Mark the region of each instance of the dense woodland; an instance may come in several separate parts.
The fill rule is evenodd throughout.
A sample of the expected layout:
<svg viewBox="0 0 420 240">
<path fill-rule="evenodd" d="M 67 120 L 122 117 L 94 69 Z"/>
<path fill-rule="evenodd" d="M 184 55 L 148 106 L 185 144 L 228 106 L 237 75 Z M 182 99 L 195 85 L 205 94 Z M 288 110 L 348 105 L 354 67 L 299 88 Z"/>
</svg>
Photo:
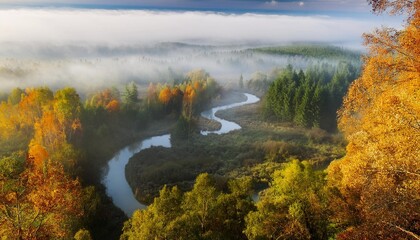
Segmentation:
<svg viewBox="0 0 420 240">
<path fill-rule="evenodd" d="M 99 181 L 101 169 L 112 154 L 121 147 L 133 141 L 138 137 L 132 135 L 133 130 L 140 130 L 145 128 L 151 120 L 169 115 L 176 122 L 179 117 L 189 124 L 193 119 L 193 115 L 205 107 L 209 100 L 218 94 L 219 88 L 213 79 L 204 70 L 188 73 L 184 83 L 175 86 L 163 85 L 150 85 L 148 95 L 143 101 L 139 100 L 137 86 L 133 83 L 126 86 L 122 93 L 114 88 L 108 89 L 98 92 L 87 98 L 86 103 L 82 104 L 78 93 L 72 88 L 64 88 L 54 92 L 46 87 L 27 89 L 15 89 L 8 95 L 8 99 L 0 104 L 1 140 L 0 179 L 1 189 L 0 202 L 1 216 L 0 220 L 1 224 L 0 235 L 25 239 L 42 238 L 71 238 L 79 228 L 90 228 L 98 238 L 117 237 L 122 226 L 118 226 L 125 218 L 119 210 L 115 209 L 101 190 L 95 190 L 94 185 L 100 188 Z"/>
<path fill-rule="evenodd" d="M 345 239 L 419 239 L 420 229 L 419 171 L 420 167 L 419 151 L 420 139 L 419 128 L 420 110 L 419 99 L 420 80 L 419 49 L 420 1 L 370 1 L 375 12 L 408 13 L 407 27 L 401 32 L 390 29 L 384 29 L 365 35 L 366 43 L 369 48 L 369 54 L 365 59 L 361 77 L 352 83 L 344 99 L 344 103 L 339 112 L 339 127 L 348 141 L 346 157 L 333 162 L 326 171 L 315 171 L 309 162 L 290 161 L 274 172 L 269 187 L 261 193 L 261 199 L 254 205 L 250 204 L 250 195 L 239 193 L 246 193 L 247 179 L 238 179 L 226 185 L 207 175 L 199 175 L 193 189 L 183 194 L 179 193 L 177 188 L 164 188 L 149 209 L 137 211 L 125 225 L 122 239 L 166 239 L 170 238 L 187 239 L 324 239 L 332 238 Z M 293 70 L 289 69 L 290 78 L 282 76 L 271 85 L 271 91 L 287 91 L 288 84 L 280 85 L 289 80 L 293 85 Z M 294 120 L 296 116 L 285 115 L 289 106 L 288 102 L 274 101 L 268 107 L 275 108 L 275 103 L 280 103 L 278 117 Z M 180 202 L 171 208 L 166 208 L 160 203 L 171 200 Z M 342 77 L 344 84 L 350 84 L 351 79 Z M 229 202 L 230 196 L 237 194 L 236 200 Z M 243 230 L 231 237 L 238 227 Z M 316 126 L 316 120 L 307 126 Z M 273 94 L 273 98 L 286 96 Z M 300 79 L 307 79 L 303 72 Z M 225 228 L 220 229 L 220 221 Z"/>
<path fill-rule="evenodd" d="M 374 12 L 404 13 L 407 18 L 405 28 L 401 31 L 385 28 L 364 36 L 369 50 L 359 77 L 357 67 L 341 61 L 337 66 L 321 65 L 303 70 L 294 69 L 290 66 L 281 70 L 273 82 L 269 82 L 261 115 L 275 117 L 269 121 L 294 122 L 290 128 L 308 127 L 295 136 L 284 136 L 281 141 L 267 132 L 256 133 L 249 129 L 243 129 L 253 139 L 267 139 L 262 143 L 244 144 L 251 139 L 237 138 L 237 148 L 224 152 L 213 143 L 222 140 L 220 144 L 229 147 L 229 136 L 208 136 L 215 142 L 200 142 L 195 135 L 198 116 L 222 91 L 213 78 L 204 71 L 189 72 L 181 82 L 170 84 L 150 84 L 146 94 L 140 98 L 138 86 L 132 82 L 123 89 L 109 88 L 93 93 L 82 100 L 74 88 L 53 90 L 45 87 L 12 90 L 0 105 L 0 236 L 5 239 L 267 239 L 420 239 L 420 233 L 420 68 L 420 0 L 369 0 Z M 176 137 L 174 148 L 187 149 L 196 139 L 211 157 L 211 148 L 221 156 L 238 160 L 224 163 L 219 158 L 216 171 L 198 174 L 192 186 L 181 189 L 177 186 L 164 186 L 146 209 L 137 211 L 128 220 L 105 194 L 100 182 L 100 171 L 112 154 L 120 148 L 144 136 L 145 132 L 154 122 L 163 119 L 169 122 L 165 125 Z M 318 156 L 314 146 L 318 147 L 320 152 L 326 152 L 323 142 L 338 145 L 340 141 L 333 141 L 334 136 L 319 129 L 336 131 L 336 109 L 338 109 L 338 127 L 347 142 L 346 155 L 334 161 L 325 169 L 315 164 L 314 156 Z M 267 182 L 256 203 L 251 197 L 261 178 Z M 281 48 L 291 54 L 305 54 L 307 50 Z M 321 55 L 329 56 L 334 53 L 328 51 Z"/>
<path fill-rule="evenodd" d="M 289 46 L 269 47 L 263 48 L 259 48 L 253 49 L 253 51 L 270 54 L 288 55 L 297 56 L 308 57 L 321 58 L 319 59 L 349 60 L 358 61 L 359 57 L 360 57 L 360 53 L 354 51 L 348 50 L 338 47 L 329 46 L 321 45 L 293 45 Z"/>
<path fill-rule="evenodd" d="M 325 130 L 332 131 L 336 130 L 336 112 L 340 107 L 349 85 L 358 75 L 357 68 L 350 64 L 345 62 L 341 62 L 335 67 L 325 64 L 308 68 L 305 73 L 301 69 L 298 73 L 289 65 L 277 78 L 270 86 L 265 97 L 265 114 L 268 118 L 274 115 L 278 120 L 293 122 L 304 127 L 318 127 Z"/>
</svg>

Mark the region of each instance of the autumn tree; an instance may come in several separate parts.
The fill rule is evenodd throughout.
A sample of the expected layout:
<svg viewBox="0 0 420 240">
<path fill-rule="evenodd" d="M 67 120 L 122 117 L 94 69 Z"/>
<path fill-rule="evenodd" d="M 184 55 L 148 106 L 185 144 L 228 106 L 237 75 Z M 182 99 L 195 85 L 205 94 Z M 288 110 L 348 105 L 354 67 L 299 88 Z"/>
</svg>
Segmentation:
<svg viewBox="0 0 420 240">
<path fill-rule="evenodd" d="M 159 96 L 159 101 L 165 105 L 168 105 L 171 100 L 172 96 L 171 95 L 172 93 L 170 88 L 168 87 L 170 86 L 166 86 L 160 91 Z"/>
<path fill-rule="evenodd" d="M 16 88 L 12 90 L 8 97 L 8 103 L 14 105 L 19 104 L 21 100 L 25 93 L 23 92 L 25 91 L 19 88 Z"/>
<path fill-rule="evenodd" d="M 77 240 L 92 240 L 92 239 L 91 235 L 89 231 L 85 229 L 81 229 L 74 235 L 74 239 Z"/>
<path fill-rule="evenodd" d="M 405 29 L 398 31 L 394 29 L 386 28 L 365 35 L 365 41 L 369 49 L 369 54 L 365 59 L 362 76 L 351 85 L 339 114 L 339 125 L 348 141 L 347 153 L 344 158 L 331 164 L 328 171 L 329 184 L 335 193 L 333 204 L 336 214 L 335 219 L 344 230 L 338 237 L 342 239 L 419 239 L 420 231 L 420 103 L 420 1 L 398 0 L 394 1 L 382 0 L 370 0 L 374 11 L 378 13 L 388 11 L 395 13 L 404 13 L 408 18 Z"/>
<path fill-rule="evenodd" d="M 22 117 L 19 107 L 5 102 L 1 102 L 0 105 L 0 156 L 7 155 L 19 150 L 26 148 L 32 136 L 33 132 L 33 124 L 28 121 L 22 122 Z"/>
<path fill-rule="evenodd" d="M 196 90 L 189 84 L 188 84 L 184 92 L 183 103 L 183 114 L 186 119 L 191 119 L 193 114 L 193 105 L 195 100 L 197 96 Z"/>
<path fill-rule="evenodd" d="M 182 192 L 176 187 L 171 188 L 164 186 L 159 193 L 159 197 L 154 199 L 154 202 L 145 210 L 136 210 L 130 220 L 125 223 L 121 239 L 145 239 L 143 240 L 152 239 L 171 239 L 170 236 L 175 236 L 173 229 L 175 226 L 171 223 L 181 215 Z"/>
<path fill-rule="evenodd" d="M 54 102 L 53 109 L 58 121 L 63 129 L 63 131 L 66 135 L 68 141 L 71 141 L 73 136 L 75 132 L 81 128 L 80 119 L 82 105 L 81 105 L 79 96 L 74 88 L 66 88 L 59 90 L 55 93 L 54 98 Z"/>
<path fill-rule="evenodd" d="M 311 165 L 307 162 L 301 162 L 295 160 L 285 165 L 284 170 L 279 170 L 275 172 L 270 188 L 266 189 L 257 205 L 257 210 L 249 213 L 246 219 L 246 226 L 245 233 L 249 239 L 327 239 L 332 234 L 329 230 L 328 211 L 328 202 L 325 185 L 324 174 L 313 170 Z"/>
<path fill-rule="evenodd" d="M 119 111 L 120 107 L 120 94 L 117 88 L 108 88 L 96 93 L 86 101 L 86 107 L 91 108 L 96 108 L 101 107 L 105 108 L 108 112 L 115 112 Z"/>
<path fill-rule="evenodd" d="M 31 126 L 36 120 L 42 117 L 43 108 L 46 106 L 51 104 L 53 99 L 53 93 L 50 89 L 46 88 L 36 88 L 34 89 L 26 89 L 26 94 L 21 100 L 19 104 L 20 113 L 21 115 L 21 119 L 22 123 L 26 123 Z"/>
<path fill-rule="evenodd" d="M 118 112 L 120 109 L 120 104 L 118 100 L 114 99 L 110 101 L 105 107 L 105 109 L 109 112 Z"/>
<path fill-rule="evenodd" d="M 175 113 L 180 113 L 182 105 L 183 93 L 178 86 L 174 86 L 171 91 L 172 99 L 172 108 L 177 112 Z"/>
<path fill-rule="evenodd" d="M 189 192 L 183 193 L 176 187 L 170 188 L 165 186 L 160 192 L 159 197 L 155 198 L 153 203 L 145 209 L 135 211 L 131 219 L 125 223 L 121 239 L 199 239 L 247 239 L 242 232 L 245 224 L 244 217 L 253 209 L 253 203 L 250 197 L 251 183 L 250 179 L 238 179 L 229 181 L 227 185 L 228 191 L 223 191 L 217 185 L 214 177 L 208 174 L 200 174 L 196 179 L 193 189 Z"/>
<path fill-rule="evenodd" d="M 72 237 L 75 230 L 77 221 L 83 214 L 79 199 L 81 196 L 81 190 L 79 182 L 68 177 L 59 163 L 47 162 L 42 169 L 34 165 L 38 156 L 32 156 L 27 159 L 25 168 L 18 167 L 10 168 L 6 171 L 3 169 L 0 174 L 0 222 L 2 227 L 0 229 L 0 235 L 9 239 L 37 239 L 68 238 Z M 11 173 L 15 171 L 12 175 L 6 176 Z M 16 159 L 17 163 L 22 161 Z"/>
<path fill-rule="evenodd" d="M 156 92 L 156 85 L 152 82 L 150 82 L 148 87 L 147 94 L 147 99 L 148 105 L 152 103 L 151 102 L 156 100 L 157 93 Z"/>
</svg>

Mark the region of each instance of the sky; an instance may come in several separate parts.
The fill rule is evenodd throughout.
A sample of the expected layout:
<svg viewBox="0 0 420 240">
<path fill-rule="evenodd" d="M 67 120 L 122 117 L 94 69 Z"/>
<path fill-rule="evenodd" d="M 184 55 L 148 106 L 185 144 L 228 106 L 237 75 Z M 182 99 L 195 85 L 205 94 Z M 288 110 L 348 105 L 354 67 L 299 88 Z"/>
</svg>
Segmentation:
<svg viewBox="0 0 420 240">
<path fill-rule="evenodd" d="M 228 14 L 209 12 L 168 12 L 137 10 L 40 9 L 9 9 L 0 11 L 0 42 L 16 42 L 73 43 L 109 44 L 113 45 L 152 42 L 186 42 L 200 44 L 220 43 L 229 44 L 238 43 L 242 44 L 251 43 L 274 44 L 278 43 L 306 41 L 317 42 L 361 42 L 361 33 L 369 31 L 376 25 L 381 25 L 381 21 L 375 21 L 367 22 L 363 19 L 340 18 L 320 15 L 310 16 L 303 16 L 268 14 Z"/>
<path fill-rule="evenodd" d="M 273 1 L 267 2 L 260 0 L 152 0 L 59 0 L 52 3 L 41 0 L 0 0 L 0 43 L 39 43 L 64 44 L 73 43 L 123 45 L 150 42 L 184 42 L 196 44 L 246 44 L 250 43 L 271 44 L 283 44 L 289 42 L 323 42 L 346 45 L 351 44 L 360 46 L 362 34 L 381 26 L 400 27 L 401 23 L 400 18 L 379 16 L 371 14 L 365 0 L 337 0 Z"/>
<path fill-rule="evenodd" d="M 0 43 L 44 43 L 59 44 L 76 43 L 117 45 L 150 42 L 185 42 L 197 44 L 235 44 L 239 43 L 282 44 L 288 42 L 321 42 L 360 45 L 362 34 L 381 26 L 401 27 L 401 18 L 372 15 L 367 0 L 210 0 L 44 0 L 0 0 Z"/>
<path fill-rule="evenodd" d="M 344 13 L 369 13 L 369 7 L 366 0 L 303 0 L 299 1 L 291 0 L 57 0 L 53 1 L 43 0 L 0 0 L 0 4 L 4 6 L 22 6 L 55 7 L 97 8 L 107 9 L 114 8 L 137 9 L 145 8 L 168 9 L 191 10 L 236 12 L 288 12 L 307 13 L 316 12 L 331 13 L 335 12 Z"/>
</svg>

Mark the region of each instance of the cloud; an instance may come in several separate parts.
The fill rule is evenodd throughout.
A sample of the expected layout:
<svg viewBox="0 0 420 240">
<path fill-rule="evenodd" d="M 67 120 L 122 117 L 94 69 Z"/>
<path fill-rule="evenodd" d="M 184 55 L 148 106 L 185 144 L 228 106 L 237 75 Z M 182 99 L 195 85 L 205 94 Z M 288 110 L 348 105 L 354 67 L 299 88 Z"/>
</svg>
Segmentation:
<svg viewBox="0 0 420 240">
<path fill-rule="evenodd" d="M 300 2 L 297 4 L 301 7 L 305 6 L 304 5 L 304 2 Z"/>
<path fill-rule="evenodd" d="M 279 3 L 277 1 L 273 0 L 272 1 L 264 2 L 267 4 L 273 6 L 277 6 Z"/>
<path fill-rule="evenodd" d="M 150 42 L 184 41 L 196 43 L 217 42 L 227 43 L 252 42 L 275 43 L 293 41 L 325 41 L 329 42 L 346 41 L 359 41 L 362 33 L 370 31 L 375 26 L 380 26 L 379 22 L 360 19 L 308 16 L 266 15 L 256 14 L 225 14 L 198 12 L 169 12 L 134 10 L 63 10 L 41 9 L 13 9 L 9 10 L 0 10 L 0 42 L 27 42 L 34 43 L 38 42 L 57 43 L 86 43 L 96 44 L 100 43 L 117 45 Z"/>
<path fill-rule="evenodd" d="M 362 19 L 354 19 L 325 16 L 301 16 L 250 14 L 236 14 L 201 12 L 179 12 L 127 10 L 27 9 L 0 9 L 0 92 L 16 86 L 48 85 L 54 87 L 73 86 L 79 89 L 90 90 L 103 86 L 111 86 L 133 81 L 144 83 L 151 81 L 169 81 L 173 75 L 181 75 L 193 69 L 203 68 L 219 80 L 236 83 L 238 78 L 242 73 L 246 79 L 257 71 L 267 72 L 273 68 L 291 63 L 298 67 L 304 67 L 307 60 L 300 58 L 253 54 L 241 51 L 248 46 L 285 44 L 291 42 L 324 42 L 342 45 L 352 44 L 360 47 L 361 34 L 370 30 L 375 26 L 380 26 L 379 22 Z M 170 44 L 166 42 L 185 42 L 197 45 Z M 220 46 L 216 47 L 207 46 L 196 47 L 204 44 Z"/>
</svg>

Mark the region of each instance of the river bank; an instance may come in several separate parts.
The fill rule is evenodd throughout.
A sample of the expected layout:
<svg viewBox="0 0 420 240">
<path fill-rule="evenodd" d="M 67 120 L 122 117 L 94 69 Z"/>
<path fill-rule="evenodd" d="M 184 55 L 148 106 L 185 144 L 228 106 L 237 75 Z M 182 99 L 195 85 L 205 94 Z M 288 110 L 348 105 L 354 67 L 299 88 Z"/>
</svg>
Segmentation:
<svg viewBox="0 0 420 240">
<path fill-rule="evenodd" d="M 191 188 L 195 177 L 200 173 L 206 172 L 224 179 L 248 176 L 253 177 L 256 190 L 265 188 L 274 171 L 281 168 L 283 163 L 292 159 L 309 160 L 318 168 L 323 168 L 331 161 L 344 155 L 345 151 L 342 139 L 338 136 L 314 129 L 307 129 L 288 123 L 271 122 L 264 119 L 259 110 L 261 104 L 257 103 L 217 112 L 216 116 L 237 123 L 243 128 L 239 131 L 234 131 L 227 134 L 212 134 L 205 136 L 194 134 L 187 140 L 182 141 L 178 140 L 172 142 L 172 148 L 157 147 L 148 149 L 137 154 L 129 161 L 126 170 L 127 179 L 136 194 L 137 199 L 145 203 L 150 203 L 164 184 L 171 186 L 176 185 L 185 191 Z"/>
<path fill-rule="evenodd" d="M 117 152 L 113 158 L 109 161 L 101 182 L 106 186 L 107 195 L 111 197 L 115 205 L 122 209 L 129 217 L 135 209 L 146 207 L 141 204 L 133 197 L 133 193 L 142 203 L 149 203 L 157 193 L 150 194 L 148 189 L 159 189 L 162 184 L 174 181 L 162 182 L 162 178 L 151 181 L 140 181 L 147 186 L 138 187 L 127 183 L 127 180 L 131 183 L 132 176 L 129 174 L 133 171 L 127 170 L 133 168 L 128 161 L 132 155 L 147 154 L 149 149 L 170 149 L 171 145 L 171 141 L 169 133 L 176 123 L 169 121 L 158 124 L 155 123 L 145 131 L 141 133 L 144 137 L 153 133 L 153 137 L 147 138 L 130 145 Z M 244 99 L 243 95 L 236 93 L 229 95 L 225 95 L 230 97 L 218 99 L 213 104 L 231 103 L 231 101 L 236 101 Z M 181 172 L 189 168 L 182 168 L 178 169 L 173 166 L 165 170 L 167 170 L 163 176 L 172 176 L 173 179 L 177 177 L 173 173 Z M 141 169 L 150 174 L 149 179 L 156 175 L 156 171 L 148 171 L 147 167 L 137 166 L 133 169 Z M 212 121 L 202 124 L 205 129 L 209 129 Z M 152 157 L 156 159 L 160 159 L 155 151 Z M 191 157 L 197 156 L 197 152 L 193 152 Z M 196 175 L 192 174 L 191 181 L 195 179 Z M 186 154 L 188 151 L 176 149 Z M 200 166 L 199 169 L 208 169 L 204 166 Z M 190 181 L 190 177 L 182 180 L 185 181 Z M 187 171 L 190 173 L 194 173 L 194 171 Z M 185 172 L 183 172 L 182 176 L 185 176 Z M 143 162 L 149 163 L 147 160 Z M 160 162 L 155 160 L 154 162 Z M 156 176 L 162 176 L 159 174 Z M 125 175 L 127 175 L 126 181 Z"/>
</svg>

